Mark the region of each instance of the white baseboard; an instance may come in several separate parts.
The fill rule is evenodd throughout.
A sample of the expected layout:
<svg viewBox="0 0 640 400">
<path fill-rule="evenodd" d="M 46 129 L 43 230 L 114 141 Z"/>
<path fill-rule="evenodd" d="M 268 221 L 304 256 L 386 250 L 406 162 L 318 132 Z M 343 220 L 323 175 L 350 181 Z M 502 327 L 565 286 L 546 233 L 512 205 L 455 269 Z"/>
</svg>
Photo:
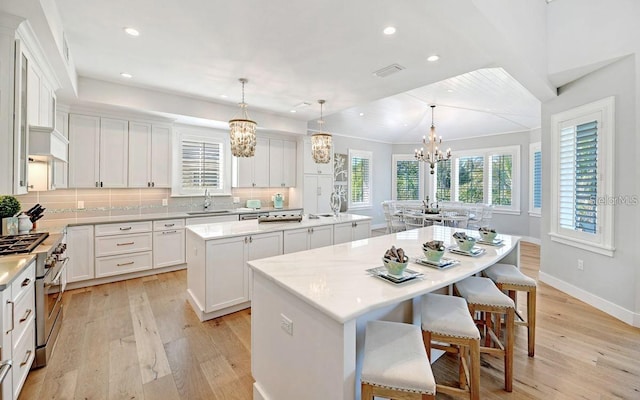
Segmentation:
<svg viewBox="0 0 640 400">
<path fill-rule="evenodd" d="M 533 237 L 529 236 L 521 236 L 521 240 L 527 242 L 539 245 L 541 245 L 541 240 L 538 238 Z"/>
<path fill-rule="evenodd" d="M 640 314 L 624 308 L 607 300 L 597 296 L 571 284 L 550 275 L 540 271 L 539 274 L 539 281 L 543 282 L 602 311 L 628 324 L 636 327 L 640 327 Z"/>
</svg>

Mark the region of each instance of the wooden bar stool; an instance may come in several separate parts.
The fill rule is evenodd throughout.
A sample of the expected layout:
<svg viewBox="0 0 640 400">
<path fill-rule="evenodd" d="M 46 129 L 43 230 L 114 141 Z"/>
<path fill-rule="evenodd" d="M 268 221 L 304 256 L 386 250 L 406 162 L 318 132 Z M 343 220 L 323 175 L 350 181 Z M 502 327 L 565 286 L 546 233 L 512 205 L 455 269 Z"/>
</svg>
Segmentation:
<svg viewBox="0 0 640 400">
<path fill-rule="evenodd" d="M 435 400 L 436 385 L 423 343 L 420 327 L 408 324 L 382 321 L 368 321 L 365 333 L 365 339 L 363 365 L 361 375 L 362 400 L 373 400 L 374 396 L 378 396 L 396 400 Z"/>
<path fill-rule="evenodd" d="M 522 291 L 527 293 L 527 317 L 526 321 L 515 309 L 515 313 L 519 320 L 515 321 L 516 325 L 528 326 L 528 356 L 533 358 L 535 350 L 536 301 L 537 285 L 535 280 L 525 275 L 514 265 L 497 263 L 483 271 L 486 276 L 491 279 L 501 291 L 506 291 L 511 299 L 516 302 L 517 291 Z"/>
<path fill-rule="evenodd" d="M 428 356 L 431 361 L 431 347 L 458 354 L 459 370 L 459 387 L 446 386 L 440 384 L 436 385 L 437 391 L 450 394 L 468 394 L 471 400 L 479 400 L 480 376 L 480 334 L 469 312 L 467 303 L 463 298 L 452 296 L 436 294 L 427 294 L 422 297 L 421 308 L 422 327 L 424 344 Z M 449 343 L 444 345 L 433 342 Z"/>
<path fill-rule="evenodd" d="M 494 283 L 488 278 L 471 276 L 455 284 L 454 288 L 458 294 L 466 299 L 471 315 L 475 316 L 477 311 L 484 314 L 484 319 L 476 320 L 476 324 L 483 325 L 485 334 L 485 345 L 480 347 L 480 352 L 499 355 L 504 358 L 505 390 L 511 393 L 513 380 L 513 360 L 515 305 L 514 301 L 498 289 Z M 506 339 L 504 344 L 492 329 L 492 314 L 501 315 L 506 313 Z M 493 343 L 496 347 L 491 347 Z"/>
</svg>

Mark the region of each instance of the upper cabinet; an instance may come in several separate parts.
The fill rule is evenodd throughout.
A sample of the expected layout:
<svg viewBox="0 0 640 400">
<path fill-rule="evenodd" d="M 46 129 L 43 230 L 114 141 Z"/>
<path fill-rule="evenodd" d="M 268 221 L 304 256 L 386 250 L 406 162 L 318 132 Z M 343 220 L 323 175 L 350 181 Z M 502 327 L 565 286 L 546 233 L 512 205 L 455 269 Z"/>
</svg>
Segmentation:
<svg viewBox="0 0 640 400">
<path fill-rule="evenodd" d="M 333 175 L 333 153 L 329 163 L 325 164 L 317 163 L 314 160 L 312 156 L 311 145 L 311 141 L 309 137 L 305 137 L 304 141 L 304 150 L 303 154 L 304 166 L 304 174 L 314 174 Z"/>
<path fill-rule="evenodd" d="M 72 114 L 69 117 L 69 143 L 70 148 L 69 161 L 69 186 L 75 188 L 103 187 L 112 188 L 127 188 L 128 154 L 128 121 L 124 120 Z"/>
<path fill-rule="evenodd" d="M 269 139 L 269 156 L 270 160 L 269 167 L 269 183 L 271 187 L 294 187 L 296 180 L 296 142 L 293 140 L 277 139 Z"/>
<path fill-rule="evenodd" d="M 128 187 L 164 187 L 166 188 L 171 186 L 171 127 L 133 121 L 129 123 L 129 135 L 128 142 L 129 150 Z"/>
<path fill-rule="evenodd" d="M 15 101 L 14 106 L 14 140 L 13 187 L 14 194 L 22 194 L 27 193 L 28 179 L 28 78 L 28 74 L 30 62 L 27 56 L 23 50 L 23 46 L 20 40 L 16 40 L 15 55 L 15 74 L 14 97 Z"/>
<path fill-rule="evenodd" d="M 233 170 L 233 187 L 294 187 L 296 183 L 296 141 L 286 139 L 264 138 L 257 138 L 255 156 L 247 158 L 234 157 Z"/>
<path fill-rule="evenodd" d="M 42 71 L 38 67 L 35 63 L 29 63 L 27 71 L 27 96 L 28 98 L 27 105 L 28 125 L 41 126 L 55 128 L 56 110 L 56 99 L 55 92 L 47 82 Z"/>
</svg>

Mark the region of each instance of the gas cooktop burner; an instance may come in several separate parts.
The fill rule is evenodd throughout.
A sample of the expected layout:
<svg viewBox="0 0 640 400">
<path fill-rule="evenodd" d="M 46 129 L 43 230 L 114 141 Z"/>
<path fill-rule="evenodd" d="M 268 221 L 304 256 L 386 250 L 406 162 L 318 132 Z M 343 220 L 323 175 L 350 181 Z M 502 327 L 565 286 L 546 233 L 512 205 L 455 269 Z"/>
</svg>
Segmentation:
<svg viewBox="0 0 640 400">
<path fill-rule="evenodd" d="M 45 233 L 24 234 L 20 235 L 0 236 L 0 255 L 7 255 L 21 253 L 28 253 L 32 251 L 43 241 L 48 237 L 49 233 L 43 232 Z"/>
</svg>

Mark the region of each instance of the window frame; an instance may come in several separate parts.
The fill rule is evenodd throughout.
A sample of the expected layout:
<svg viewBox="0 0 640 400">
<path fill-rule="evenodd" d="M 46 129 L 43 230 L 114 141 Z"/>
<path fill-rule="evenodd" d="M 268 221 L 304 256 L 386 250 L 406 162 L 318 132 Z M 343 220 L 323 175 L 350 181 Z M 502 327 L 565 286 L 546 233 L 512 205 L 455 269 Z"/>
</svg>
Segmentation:
<svg viewBox="0 0 640 400">
<path fill-rule="evenodd" d="M 511 206 L 497 205 L 493 205 L 493 211 L 497 213 L 517 215 L 521 215 L 520 202 L 521 173 L 520 175 L 521 154 L 520 145 L 512 145 L 493 148 L 479 149 L 456 151 L 451 158 L 452 163 L 450 180 L 451 184 L 451 201 L 459 202 L 459 187 L 458 183 L 459 169 L 459 159 L 467 157 L 483 157 L 483 196 L 482 203 L 486 204 L 490 204 L 491 198 L 491 156 L 498 155 L 512 155 L 512 173 Z M 437 188 L 437 169 L 429 191 L 435 196 Z M 466 204 L 474 204 L 472 203 L 463 203 Z"/>
<path fill-rule="evenodd" d="M 173 168 L 171 193 L 171 197 L 201 196 L 204 195 L 204 188 L 192 189 L 187 189 L 182 186 L 182 145 L 185 140 L 215 144 L 219 144 L 221 148 L 220 154 L 222 159 L 220 164 L 221 170 L 220 177 L 222 184 L 220 189 L 209 189 L 209 193 L 213 196 L 227 196 L 231 195 L 231 177 L 232 169 L 229 137 L 227 133 L 222 131 L 210 129 L 194 127 L 178 127 L 174 129 L 173 144 Z"/>
<path fill-rule="evenodd" d="M 410 154 L 392 154 L 392 184 L 391 188 L 392 192 L 392 200 L 397 200 L 397 161 L 407 161 L 418 162 L 418 170 L 419 174 L 418 178 L 419 184 L 419 188 L 418 199 L 414 200 L 421 200 L 425 198 L 425 168 L 424 163 L 417 160 L 414 155 Z"/>
<path fill-rule="evenodd" d="M 541 153 L 541 142 L 536 142 L 529 145 L 529 179 L 530 183 L 529 186 L 530 190 L 529 195 L 529 215 L 536 217 L 541 217 L 541 207 L 535 207 L 534 203 L 535 191 L 535 154 L 539 152 Z M 541 185 L 541 192 L 542 190 L 542 183 Z M 542 166 L 542 160 L 541 162 L 541 168 Z"/>
<path fill-rule="evenodd" d="M 348 192 L 348 203 L 349 209 L 367 209 L 372 208 L 373 204 L 373 184 L 372 180 L 373 160 L 373 152 L 368 151 L 349 149 L 348 153 L 349 155 L 349 169 Z M 368 176 L 369 188 L 369 202 L 362 202 L 354 203 L 352 200 L 352 181 L 353 177 L 352 164 L 352 160 L 354 157 L 361 158 L 365 158 L 369 160 L 369 172 Z"/>
<path fill-rule="evenodd" d="M 613 207 L 600 200 L 614 193 L 614 172 L 615 98 L 612 96 L 555 114 L 551 116 L 551 186 L 550 229 L 549 236 L 553 241 L 612 257 L 615 251 L 614 242 L 614 218 Z M 594 120 L 598 120 L 598 142 L 596 211 L 597 215 L 596 230 L 595 234 L 578 231 L 561 227 L 559 219 L 560 195 L 560 133 L 564 127 L 575 126 Z"/>
</svg>

